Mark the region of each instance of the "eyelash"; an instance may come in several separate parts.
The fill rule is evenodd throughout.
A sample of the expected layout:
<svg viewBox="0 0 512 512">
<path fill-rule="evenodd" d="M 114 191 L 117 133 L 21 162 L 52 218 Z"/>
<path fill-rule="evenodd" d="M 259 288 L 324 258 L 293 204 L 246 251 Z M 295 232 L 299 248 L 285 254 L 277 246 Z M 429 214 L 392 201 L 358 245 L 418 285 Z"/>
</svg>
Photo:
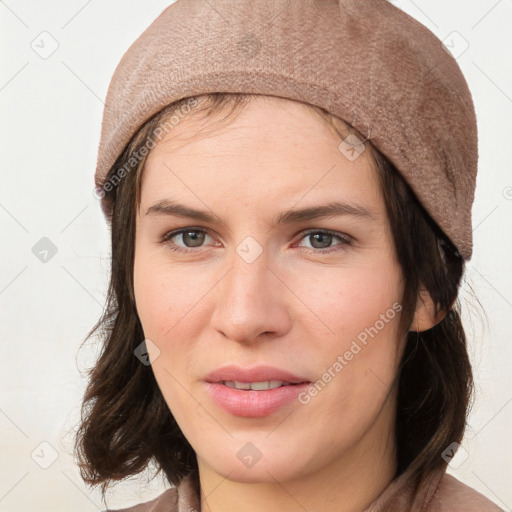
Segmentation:
<svg viewBox="0 0 512 512">
<path fill-rule="evenodd" d="M 329 254 L 341 250 L 347 246 L 351 246 L 353 242 L 352 238 L 341 233 L 325 229 L 309 229 L 300 233 L 300 240 L 314 234 L 326 234 L 334 237 L 340 240 L 340 243 L 330 248 L 325 249 L 313 249 L 305 247 L 300 248 L 306 253 L 321 254 Z M 160 241 L 161 244 L 168 245 L 168 248 L 173 252 L 189 254 L 199 252 L 193 249 L 185 249 L 169 243 L 171 239 L 180 234 L 191 232 L 199 232 L 209 235 L 208 231 L 204 229 L 192 227 L 187 227 L 172 231 L 164 234 Z M 342 248 L 337 248 L 338 246 L 342 246 Z"/>
</svg>

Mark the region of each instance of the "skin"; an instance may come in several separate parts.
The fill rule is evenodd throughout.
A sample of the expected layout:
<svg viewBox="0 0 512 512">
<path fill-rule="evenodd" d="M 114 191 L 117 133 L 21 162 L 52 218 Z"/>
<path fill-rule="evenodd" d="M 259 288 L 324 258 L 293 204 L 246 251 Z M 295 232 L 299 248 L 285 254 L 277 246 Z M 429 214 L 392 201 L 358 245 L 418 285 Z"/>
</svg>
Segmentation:
<svg viewBox="0 0 512 512">
<path fill-rule="evenodd" d="M 264 418 L 239 418 L 219 408 L 204 390 L 202 380 L 210 371 L 229 363 L 248 367 L 263 363 L 279 367 L 315 382 L 346 352 L 355 338 L 402 299 L 403 284 L 377 175 L 368 149 L 352 162 L 338 149 L 340 140 L 312 111 L 297 103 L 282 99 L 257 98 L 236 119 L 221 127 L 214 117 L 200 123 L 191 116 L 182 120 L 149 154 L 143 174 L 141 203 L 137 218 L 134 281 L 137 310 L 147 339 L 157 382 L 176 421 L 197 454 L 202 495 L 201 510 L 217 512 L 244 511 L 361 511 L 389 485 L 396 467 L 393 425 L 396 407 L 396 373 L 404 342 L 397 334 L 399 313 L 378 332 L 308 404 L 294 402 Z M 341 201 L 365 207 L 373 217 L 362 218 L 346 215 L 299 222 L 291 225 L 275 225 L 273 221 L 281 212 L 330 202 Z M 223 219 L 217 224 L 168 215 L 146 214 L 149 207 L 163 199 L 173 200 Z M 419 302 L 412 326 L 422 331 L 436 324 L 428 294 Z M 235 249 L 249 235 L 259 243 L 262 253 L 249 264 Z M 245 467 L 236 454 L 249 441 L 263 454 L 253 467 Z M 180 233 L 162 244 L 164 234 L 186 227 L 206 230 L 202 243 Z M 324 239 L 302 233 L 307 229 L 328 229 L 353 238 L 349 246 L 336 237 Z M 170 251 L 175 246 L 190 250 L 189 254 Z"/>
</svg>

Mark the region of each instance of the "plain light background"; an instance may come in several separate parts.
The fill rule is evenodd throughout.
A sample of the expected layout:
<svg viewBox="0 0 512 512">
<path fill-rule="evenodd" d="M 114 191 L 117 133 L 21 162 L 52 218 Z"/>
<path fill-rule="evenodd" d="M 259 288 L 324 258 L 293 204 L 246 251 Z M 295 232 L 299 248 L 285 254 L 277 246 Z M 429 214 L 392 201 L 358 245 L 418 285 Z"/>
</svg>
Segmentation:
<svg viewBox="0 0 512 512">
<path fill-rule="evenodd" d="M 109 272 L 109 232 L 92 189 L 104 99 L 112 73 L 125 50 L 171 1 L 155 0 L 151 2 L 111 0 L 24 1 L 0 0 L 0 78 L 1 154 L 0 223 L 1 229 L 0 314 L 1 359 L 0 382 L 0 511 L 93 511 L 106 509 L 98 490 L 92 491 L 82 483 L 73 459 L 73 429 L 78 422 L 81 398 L 85 385 L 84 371 L 92 362 L 98 349 L 92 343 L 79 351 L 79 346 L 102 312 Z M 473 208 L 474 250 L 461 295 L 476 383 L 477 395 L 464 442 L 449 472 L 492 499 L 505 510 L 512 510 L 512 429 L 512 354 L 509 325 L 512 314 L 512 175 L 511 171 L 512 71 L 509 63 L 512 46 L 512 0 L 402 0 L 395 3 L 451 45 L 472 90 L 477 112 L 480 140 L 480 164 L 475 203 Z M 161 492 L 165 485 L 158 478 L 148 484 L 143 477 L 121 484 L 109 494 L 108 507 L 117 508 L 148 500 Z M 41 247 L 49 251 L 42 262 Z"/>
</svg>

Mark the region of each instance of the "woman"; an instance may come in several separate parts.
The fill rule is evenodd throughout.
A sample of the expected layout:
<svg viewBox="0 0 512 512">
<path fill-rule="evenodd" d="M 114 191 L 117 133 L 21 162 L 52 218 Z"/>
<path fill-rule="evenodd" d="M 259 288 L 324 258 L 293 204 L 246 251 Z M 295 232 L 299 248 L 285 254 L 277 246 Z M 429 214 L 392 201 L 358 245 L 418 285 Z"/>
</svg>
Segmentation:
<svg viewBox="0 0 512 512">
<path fill-rule="evenodd" d="M 471 257 L 471 206 L 474 196 L 477 156 L 476 124 L 471 96 L 457 64 L 430 32 L 386 1 L 220 2 L 214 8 L 206 2 L 180 0 L 167 9 L 128 50 L 114 74 L 106 102 L 96 176 L 97 194 L 112 228 L 112 274 L 107 311 L 93 330 L 104 333 L 104 349 L 91 373 L 77 445 L 83 478 L 102 487 L 141 471 L 153 460 L 175 487 L 135 510 L 262 510 L 383 511 L 500 510 L 489 500 L 445 472 L 462 439 L 473 381 L 456 297 L 466 261 Z"/>
</svg>

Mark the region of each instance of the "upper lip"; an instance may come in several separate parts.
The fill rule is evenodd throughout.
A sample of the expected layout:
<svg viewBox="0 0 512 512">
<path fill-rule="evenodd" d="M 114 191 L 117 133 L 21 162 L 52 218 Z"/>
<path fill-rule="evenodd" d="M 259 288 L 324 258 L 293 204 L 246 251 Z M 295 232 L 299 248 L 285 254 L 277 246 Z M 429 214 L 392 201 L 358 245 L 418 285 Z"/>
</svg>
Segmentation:
<svg viewBox="0 0 512 512">
<path fill-rule="evenodd" d="M 227 381 L 250 382 L 263 382 L 272 380 L 293 383 L 298 383 L 309 382 L 308 379 L 295 375 L 285 370 L 269 366 L 258 366 L 251 368 L 244 368 L 233 366 L 224 366 L 213 371 L 206 376 L 204 380 L 211 383 Z"/>
</svg>

